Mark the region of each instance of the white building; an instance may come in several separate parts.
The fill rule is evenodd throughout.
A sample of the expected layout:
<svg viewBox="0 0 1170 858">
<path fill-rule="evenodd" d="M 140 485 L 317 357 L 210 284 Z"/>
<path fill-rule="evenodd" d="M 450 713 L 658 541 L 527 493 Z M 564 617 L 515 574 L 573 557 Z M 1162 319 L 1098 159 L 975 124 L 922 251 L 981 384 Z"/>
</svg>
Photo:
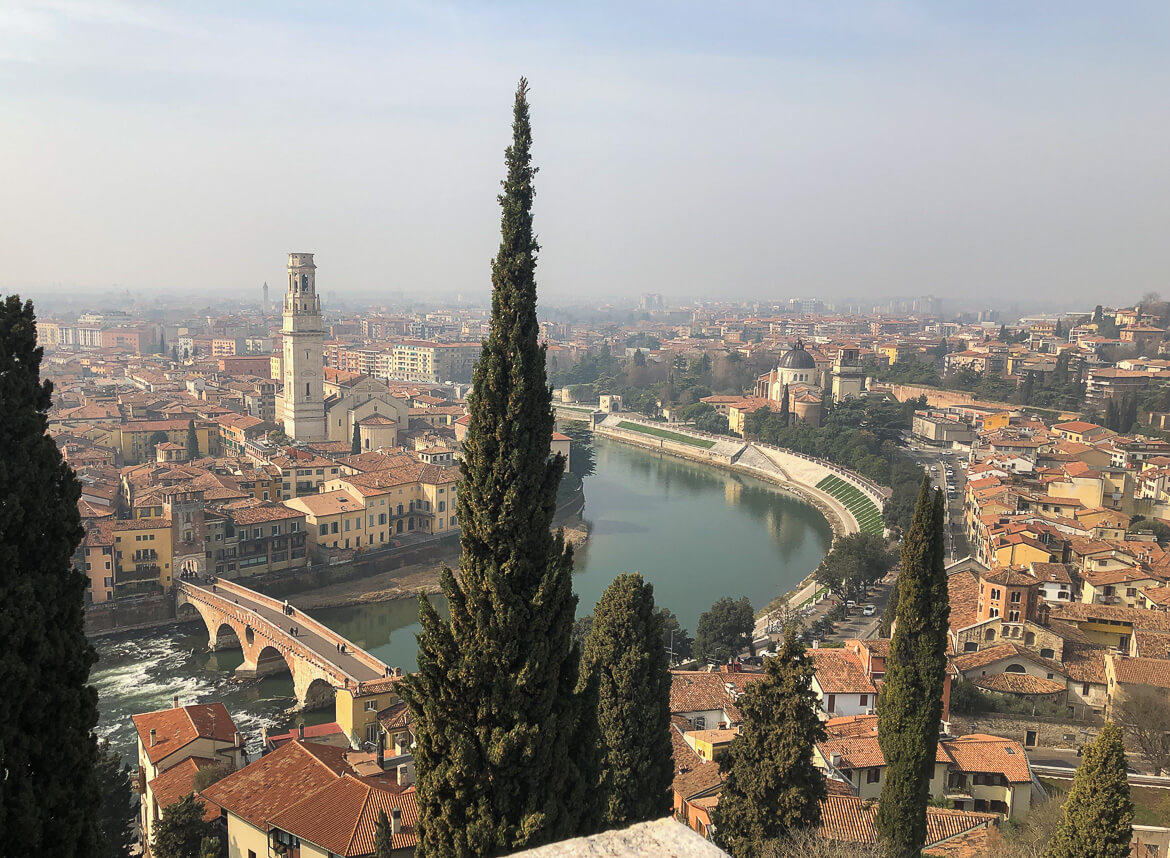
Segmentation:
<svg viewBox="0 0 1170 858">
<path fill-rule="evenodd" d="M 283 421 L 285 433 L 295 440 L 325 440 L 326 434 L 323 382 L 323 330 L 320 301 L 315 289 L 315 266 L 312 253 L 290 253 L 288 263 L 288 286 L 284 302 L 282 337 L 284 384 L 278 415 Z"/>
</svg>

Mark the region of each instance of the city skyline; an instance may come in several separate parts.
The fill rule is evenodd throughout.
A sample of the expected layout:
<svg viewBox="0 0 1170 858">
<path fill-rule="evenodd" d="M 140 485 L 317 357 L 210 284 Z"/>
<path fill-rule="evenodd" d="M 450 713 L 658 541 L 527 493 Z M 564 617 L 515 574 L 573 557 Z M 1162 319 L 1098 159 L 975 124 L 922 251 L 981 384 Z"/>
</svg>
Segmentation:
<svg viewBox="0 0 1170 858">
<path fill-rule="evenodd" d="M 7 81 L 2 179 L 11 201 L 0 224 L 14 240 L 0 288 L 40 295 L 119 290 L 239 293 L 278 278 L 283 252 L 308 248 L 326 268 L 320 291 L 336 300 L 389 293 L 463 295 L 474 304 L 487 299 L 500 152 L 509 131 L 497 107 L 522 72 L 533 80 L 536 163 L 542 168 L 535 223 L 544 245 L 537 277 L 549 305 L 659 291 L 679 301 L 915 295 L 960 299 L 977 292 L 988 306 L 1029 298 L 1091 305 L 1103 290 L 1136 298 L 1158 289 L 1167 258 L 1157 227 L 1165 219 L 1170 178 L 1163 162 L 1166 9 L 1143 4 L 1122 21 L 1086 4 L 1016 9 L 1000 4 L 940 9 L 919 5 L 753 8 L 714 13 L 695 6 L 546 10 L 513 6 L 488 10 L 461 4 L 331 10 L 321 6 L 167 6 L 117 3 L 11 3 L 0 15 L 0 77 Z"/>
</svg>

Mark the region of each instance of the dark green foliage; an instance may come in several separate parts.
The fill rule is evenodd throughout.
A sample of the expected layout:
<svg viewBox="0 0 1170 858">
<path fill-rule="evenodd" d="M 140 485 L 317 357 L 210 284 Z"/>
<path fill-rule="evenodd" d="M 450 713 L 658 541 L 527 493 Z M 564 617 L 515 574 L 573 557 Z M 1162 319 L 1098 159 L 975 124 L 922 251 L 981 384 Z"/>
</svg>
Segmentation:
<svg viewBox="0 0 1170 858">
<path fill-rule="evenodd" d="M 779 421 L 784 428 L 790 426 L 790 394 L 789 385 L 786 383 L 783 388 L 779 414 Z"/>
<path fill-rule="evenodd" d="M 150 850 L 155 858 L 200 858 L 204 853 L 202 848 L 205 838 L 215 838 L 215 829 L 212 823 L 203 820 L 205 805 L 193 792 L 162 810 L 161 816 L 154 828 L 154 841 Z"/>
<path fill-rule="evenodd" d="M 577 693 L 580 653 L 570 644 L 576 598 L 571 588 L 572 553 L 561 535 L 549 532 L 564 460 L 548 457 L 554 422 L 536 311 L 535 263 L 538 246 L 532 227 L 533 176 L 527 82 L 522 80 L 515 96 L 512 145 L 507 149 L 499 251 L 492 264 L 492 322 L 474 373 L 457 508 L 461 526 L 461 575 L 444 568 L 440 582 L 451 613 L 446 622 L 425 599 L 420 601 L 419 670 L 403 683 L 403 694 L 416 721 L 420 856 L 482 856 L 511 852 L 576 835 L 596 823 L 596 724 L 586 693 Z"/>
<path fill-rule="evenodd" d="M 206 836 L 201 840 L 199 858 L 220 858 L 223 851 L 221 842 L 217 836 Z"/>
<path fill-rule="evenodd" d="M 80 485 L 46 430 L 53 385 L 39 378 L 42 350 L 37 347 L 33 305 L 10 295 L 0 306 L 0 488 L 0 685 L 4 690 L 0 698 L 0 826 L 6 855 L 90 856 L 99 853 L 98 811 L 100 799 L 95 772 L 97 745 L 92 731 L 97 721 L 97 693 L 86 683 L 96 655 L 83 634 L 83 606 L 86 578 L 72 566 L 72 557 L 83 535 L 78 508 Z"/>
<path fill-rule="evenodd" d="M 583 653 L 586 641 L 592 628 L 593 622 L 593 614 L 588 614 L 581 617 L 576 618 L 573 624 L 571 635 L 571 641 L 574 648 Z"/>
<path fill-rule="evenodd" d="M 749 646 L 754 625 L 754 613 L 749 599 L 744 597 L 737 601 L 729 597 L 723 597 L 714 603 L 709 611 L 699 617 L 693 650 L 697 658 L 722 663 L 727 662 Z"/>
<path fill-rule="evenodd" d="M 670 677 L 664 648 L 662 615 L 654 607 L 653 588 L 638 574 L 623 574 L 614 579 L 597 604 L 582 660 L 583 681 L 590 680 L 597 683 L 598 704 L 597 715 L 602 743 L 600 793 L 604 806 L 602 819 L 604 828 L 618 828 L 667 815 L 671 805 L 670 786 L 674 775 L 670 734 Z"/>
<path fill-rule="evenodd" d="M 1145 519 L 1139 515 L 1134 517 L 1128 529 L 1129 533 L 1146 532 L 1152 533 L 1155 539 L 1159 544 L 1164 545 L 1170 544 L 1170 525 L 1165 524 L 1162 520 L 1156 519 Z"/>
<path fill-rule="evenodd" d="M 584 424 L 577 422 L 570 422 L 561 431 L 571 439 L 571 445 L 569 469 L 571 473 L 583 479 L 595 473 L 596 467 L 596 449 L 593 443 L 592 433 Z"/>
<path fill-rule="evenodd" d="M 898 858 L 918 856 L 925 841 L 926 807 L 929 796 L 929 781 L 933 772 L 942 708 L 942 694 L 945 675 L 949 610 L 944 547 L 944 502 L 940 494 L 931 490 L 929 478 L 924 478 L 913 520 L 902 542 L 897 615 L 878 708 L 879 742 L 888 767 L 876 820 L 878 832 Z"/>
<path fill-rule="evenodd" d="M 205 766 L 197 771 L 192 780 L 192 789 L 196 792 L 201 792 L 233 772 L 231 767 L 224 763 L 216 763 Z"/>
<path fill-rule="evenodd" d="M 691 657 L 693 640 L 689 635 L 687 629 L 681 627 L 680 621 L 668 608 L 659 608 L 659 614 L 662 620 L 663 632 L 663 644 L 665 650 L 674 663 L 687 660 Z"/>
<path fill-rule="evenodd" d="M 823 776 L 813 763 L 813 746 L 825 737 L 824 728 L 816 714 L 816 696 L 810 687 L 815 668 L 790 627 L 778 656 L 765 659 L 765 679 L 750 684 L 737 703 L 743 716 L 742 733 L 733 740 L 720 766 L 727 776 L 714 816 L 717 843 L 737 858 L 754 856 L 756 845 L 792 831 L 816 826 L 820 821 L 820 803 L 827 794 Z"/>
<path fill-rule="evenodd" d="M 718 413 L 713 406 L 707 403 L 699 402 L 679 408 L 678 416 L 680 420 L 692 423 L 696 429 L 714 434 L 726 434 L 728 430 L 728 422 L 726 417 Z"/>
<path fill-rule="evenodd" d="M 188 427 L 186 444 L 187 448 L 187 458 L 192 460 L 198 458 L 200 454 L 198 439 L 194 419 L 190 419 Z"/>
<path fill-rule="evenodd" d="M 818 567 L 815 573 L 817 581 L 845 600 L 851 599 L 860 593 L 863 587 L 867 587 L 883 577 L 896 565 L 897 557 L 889 548 L 885 537 L 870 533 L 860 532 L 842 537 L 835 542 L 831 550 Z"/>
<path fill-rule="evenodd" d="M 380 811 L 376 822 L 373 858 L 391 858 L 393 852 L 392 837 L 392 828 L 385 811 Z"/>
<path fill-rule="evenodd" d="M 646 367 L 646 360 L 644 352 L 640 349 L 636 349 L 633 355 L 633 365 L 637 367 Z"/>
<path fill-rule="evenodd" d="M 355 419 L 351 441 L 351 454 L 355 455 L 360 454 L 362 449 L 361 445 L 360 426 L 359 424 Z"/>
<path fill-rule="evenodd" d="M 123 858 L 129 855 L 129 850 L 135 839 L 134 826 L 135 812 L 129 767 L 123 763 L 119 754 L 110 748 L 108 740 L 104 740 L 99 747 L 96 768 L 96 777 L 101 799 L 98 820 L 101 836 L 101 848 L 97 854 L 104 858 Z"/>
<path fill-rule="evenodd" d="M 1107 723 L 1094 741 L 1085 748 L 1082 761 L 1074 776 L 1072 787 L 1064 804 L 1062 818 L 1044 858 L 1129 858 L 1134 808 L 1131 798 L 1122 732 L 1114 723 Z"/>
<path fill-rule="evenodd" d="M 169 438 L 166 432 L 160 430 L 153 433 L 152 434 L 149 439 L 149 445 L 153 448 L 159 444 L 167 442 Z"/>
</svg>

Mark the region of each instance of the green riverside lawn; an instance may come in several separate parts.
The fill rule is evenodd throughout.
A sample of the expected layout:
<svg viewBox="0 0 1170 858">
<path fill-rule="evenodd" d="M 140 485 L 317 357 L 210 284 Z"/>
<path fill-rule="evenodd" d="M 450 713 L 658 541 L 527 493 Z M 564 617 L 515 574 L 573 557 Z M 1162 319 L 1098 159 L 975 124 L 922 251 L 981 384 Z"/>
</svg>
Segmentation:
<svg viewBox="0 0 1170 858">
<path fill-rule="evenodd" d="M 708 449 L 714 446 L 715 442 L 707 439 L 699 439 L 656 427 L 646 426 L 625 421 L 618 422 L 617 428 L 654 436 L 703 449 Z"/>
</svg>

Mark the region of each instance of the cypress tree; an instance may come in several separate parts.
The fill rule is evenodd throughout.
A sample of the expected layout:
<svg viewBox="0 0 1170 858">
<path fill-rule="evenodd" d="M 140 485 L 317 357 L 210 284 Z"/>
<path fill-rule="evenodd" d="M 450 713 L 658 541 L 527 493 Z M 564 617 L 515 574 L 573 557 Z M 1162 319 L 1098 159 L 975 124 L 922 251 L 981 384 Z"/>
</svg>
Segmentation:
<svg viewBox="0 0 1170 858">
<path fill-rule="evenodd" d="M 6 855 L 92 856 L 99 853 L 98 807 L 100 800 L 95 772 L 97 746 L 93 731 L 97 721 L 96 692 L 87 683 L 96 654 L 85 638 L 83 623 L 84 576 L 72 567 L 72 556 L 83 535 L 78 508 L 80 485 L 46 430 L 53 385 L 39 378 L 43 350 L 37 346 L 33 304 L 9 295 L 0 306 L 0 494 L 0 686 L 0 828 Z"/>
<path fill-rule="evenodd" d="M 1105 724 L 1098 736 L 1085 750 L 1082 761 L 1075 774 L 1072 787 L 1062 809 L 1062 817 L 1044 858 L 1129 858 L 1134 808 L 1131 798 L 1122 732 L 1113 722 Z"/>
<path fill-rule="evenodd" d="M 381 810 L 376 821 L 373 858 L 392 858 L 393 852 L 393 846 L 392 841 L 393 837 L 391 825 L 385 811 Z"/>
<path fill-rule="evenodd" d="M 351 454 L 356 455 L 361 452 L 361 446 L 360 427 L 357 421 L 355 419 L 353 430 L 351 445 Z"/>
<path fill-rule="evenodd" d="M 200 456 L 198 438 L 193 417 L 189 422 L 186 441 L 187 451 L 187 456 L 190 461 L 196 459 Z"/>
<path fill-rule="evenodd" d="M 816 712 L 816 696 L 810 685 L 816 669 L 790 626 L 779 654 L 765 661 L 765 679 L 750 684 L 737 703 L 743 717 L 742 733 L 733 740 L 720 764 L 726 778 L 714 816 L 716 843 L 738 858 L 757 855 L 761 845 L 793 830 L 818 826 L 826 789 L 823 776 L 813 763 L 813 746 L 826 735 Z"/>
<path fill-rule="evenodd" d="M 589 690 L 577 691 L 580 650 L 570 644 L 576 601 L 571 587 L 572 553 L 561 535 L 550 531 L 564 459 L 549 456 L 554 422 L 536 311 L 535 265 L 538 248 L 532 225 L 533 176 L 527 82 L 522 79 L 514 97 L 513 141 L 506 154 L 507 177 L 503 183 L 500 249 L 492 265 L 493 294 L 490 330 L 475 368 L 457 502 L 462 550 L 460 578 L 444 568 L 440 583 L 450 608 L 449 622 L 424 600 L 420 602 L 419 671 L 404 682 L 403 693 L 416 720 L 420 856 L 480 856 L 514 851 L 576 835 L 595 820 L 597 744 L 582 736 L 596 732 L 595 712 L 585 710 Z"/>
<path fill-rule="evenodd" d="M 620 574 L 604 592 L 594 611 L 592 626 L 585 645 L 582 668 L 586 679 L 597 681 L 598 719 L 603 749 L 600 788 L 605 828 L 615 828 L 665 816 L 670 811 L 673 764 L 670 734 L 670 676 L 663 641 L 663 615 L 655 609 L 652 585 L 645 583 L 640 574 Z"/>
<path fill-rule="evenodd" d="M 205 803 L 192 792 L 163 809 L 154 831 L 154 841 L 150 848 L 154 858 L 188 858 L 204 855 L 203 845 L 206 838 L 215 838 L 216 830 L 213 824 L 203 819 Z"/>
<path fill-rule="evenodd" d="M 786 383 L 783 388 L 782 400 L 780 405 L 779 418 L 782 425 L 788 427 L 790 420 L 790 400 L 789 385 Z"/>
<path fill-rule="evenodd" d="M 98 824 L 102 836 L 100 855 L 104 858 L 124 858 L 130 854 L 130 848 L 135 839 L 134 830 L 135 807 L 129 767 L 123 763 L 119 754 L 109 746 L 109 741 L 105 740 L 100 744 L 96 770 L 96 774 L 101 797 L 101 803 Z"/>
<path fill-rule="evenodd" d="M 899 596 L 886 674 L 878 705 L 879 741 L 887 766 L 876 822 L 880 836 L 887 842 L 894 858 L 908 858 L 919 855 L 924 844 L 930 779 L 933 772 L 941 718 L 949 614 L 944 543 L 945 501 L 931 489 L 929 477 L 924 478 L 909 530 L 903 539 L 898 587 Z"/>
</svg>

